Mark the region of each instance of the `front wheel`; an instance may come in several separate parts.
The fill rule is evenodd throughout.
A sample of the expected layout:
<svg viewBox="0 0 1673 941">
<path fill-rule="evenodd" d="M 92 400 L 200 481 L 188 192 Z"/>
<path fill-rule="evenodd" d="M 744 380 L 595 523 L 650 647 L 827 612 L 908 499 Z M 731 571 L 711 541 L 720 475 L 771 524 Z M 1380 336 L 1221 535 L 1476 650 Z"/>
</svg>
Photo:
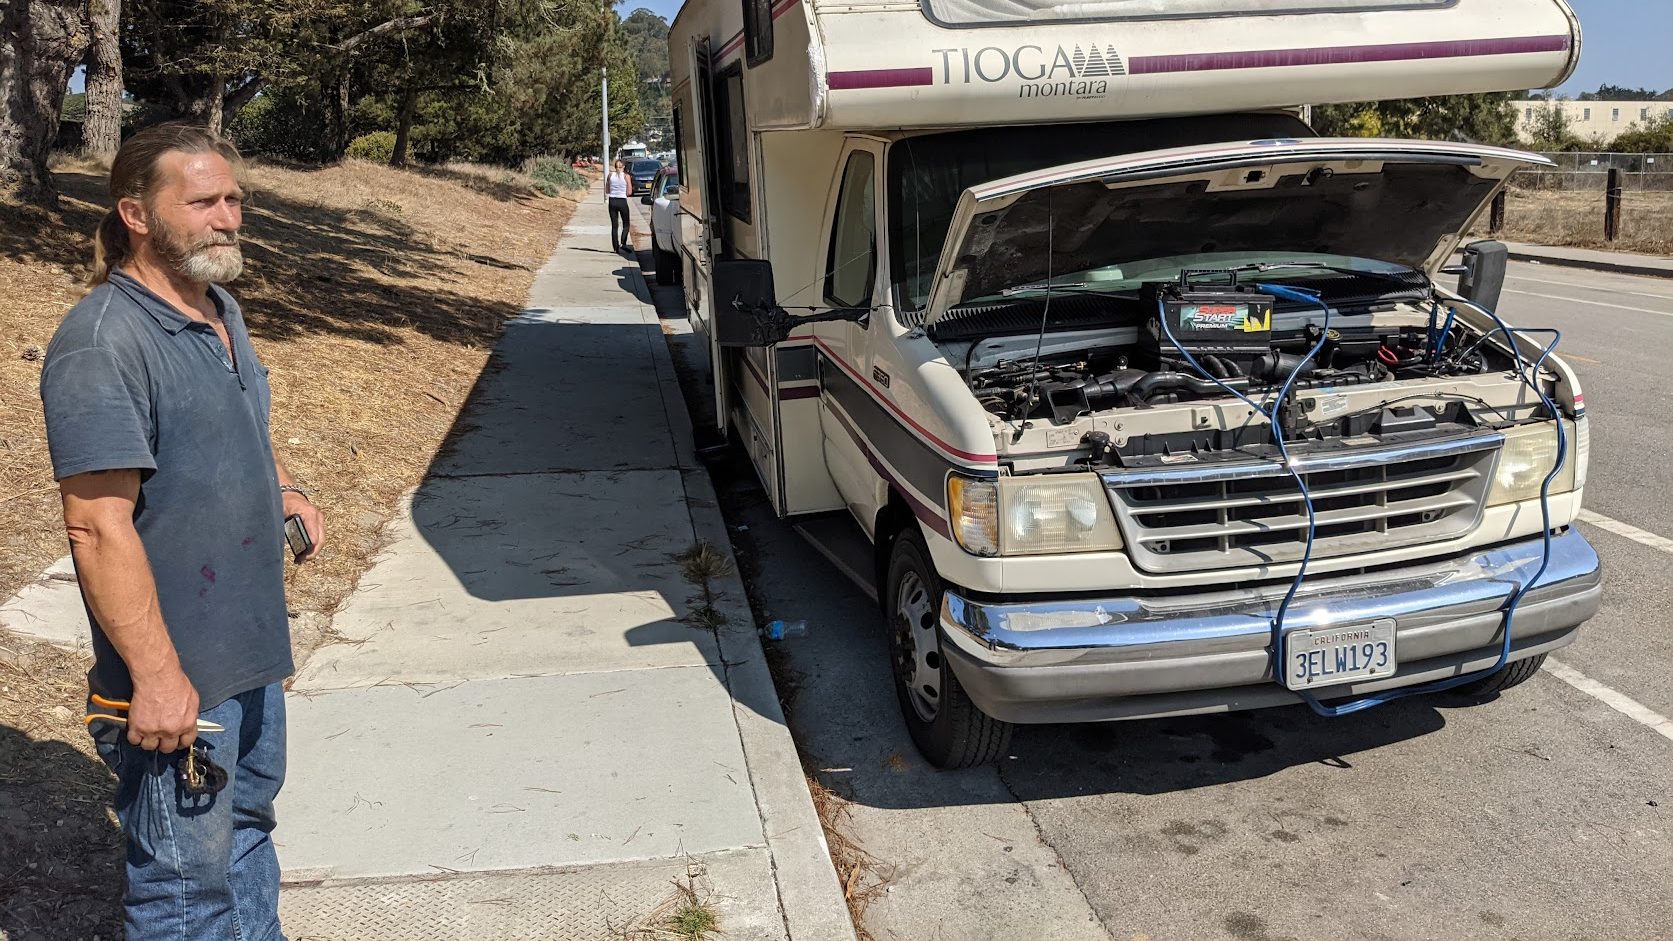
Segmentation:
<svg viewBox="0 0 1673 941">
<path fill-rule="evenodd" d="M 673 252 L 666 251 L 653 244 L 654 267 L 657 284 L 664 286 L 675 285 L 678 281 L 678 256 Z"/>
<path fill-rule="evenodd" d="M 1453 691 L 1467 697 L 1478 698 L 1489 697 L 1526 682 L 1536 674 L 1546 660 L 1546 655 L 1542 653 L 1536 656 L 1508 663 L 1481 679 L 1458 687 Z"/>
<path fill-rule="evenodd" d="M 941 653 L 939 617 L 943 588 L 921 535 L 911 526 L 894 543 L 887 572 L 885 612 L 888 618 L 889 646 L 897 694 L 906 726 L 917 748 L 931 764 L 944 769 L 968 768 L 991 762 L 1001 754 L 1009 742 L 1013 726 L 984 714 L 969 698 Z"/>
</svg>

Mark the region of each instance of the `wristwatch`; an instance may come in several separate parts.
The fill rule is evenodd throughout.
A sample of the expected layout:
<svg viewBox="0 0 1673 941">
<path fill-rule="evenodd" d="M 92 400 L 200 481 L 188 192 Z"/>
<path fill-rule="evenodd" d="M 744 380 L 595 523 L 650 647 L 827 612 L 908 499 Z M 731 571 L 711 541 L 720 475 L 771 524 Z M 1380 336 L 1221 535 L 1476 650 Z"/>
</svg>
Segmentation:
<svg viewBox="0 0 1673 941">
<path fill-rule="evenodd" d="M 306 489 L 298 485 L 284 484 L 279 487 L 280 493 L 295 493 L 301 496 L 310 503 L 312 502 L 311 496 Z"/>
</svg>

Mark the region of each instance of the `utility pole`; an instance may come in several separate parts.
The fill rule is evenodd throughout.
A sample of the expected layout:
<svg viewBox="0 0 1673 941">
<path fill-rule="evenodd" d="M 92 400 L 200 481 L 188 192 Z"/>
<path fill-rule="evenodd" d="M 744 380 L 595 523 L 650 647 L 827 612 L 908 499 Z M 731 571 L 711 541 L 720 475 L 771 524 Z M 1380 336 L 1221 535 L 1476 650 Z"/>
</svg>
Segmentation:
<svg viewBox="0 0 1673 941">
<path fill-rule="evenodd" d="M 609 128 L 608 67 L 601 67 L 602 133 L 603 165 L 609 173 L 611 151 L 611 146 Z"/>
</svg>

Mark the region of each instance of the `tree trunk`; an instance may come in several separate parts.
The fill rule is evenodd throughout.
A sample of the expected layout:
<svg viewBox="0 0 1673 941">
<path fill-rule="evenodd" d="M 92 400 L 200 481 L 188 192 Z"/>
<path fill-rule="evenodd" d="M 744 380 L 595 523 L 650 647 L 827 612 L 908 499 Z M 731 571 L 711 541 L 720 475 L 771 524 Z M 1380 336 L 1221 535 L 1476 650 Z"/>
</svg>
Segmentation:
<svg viewBox="0 0 1673 941">
<path fill-rule="evenodd" d="M 348 114 L 350 106 L 349 83 L 349 70 L 346 64 L 341 66 L 329 95 L 330 129 L 329 151 L 325 156 L 328 161 L 340 160 L 346 152 L 348 145 Z"/>
<path fill-rule="evenodd" d="M 219 73 L 211 73 L 205 97 L 201 105 L 201 116 L 207 128 L 211 133 L 219 135 L 222 130 L 226 92 L 226 81 L 224 76 Z"/>
<path fill-rule="evenodd" d="M 83 153 L 90 157 L 105 158 L 113 157 L 121 145 L 121 128 L 123 77 L 119 38 L 120 0 L 89 0 L 89 17 L 90 35 L 87 55 L 86 94 L 87 108 L 83 134 Z"/>
<path fill-rule="evenodd" d="M 416 110 L 418 91 L 410 87 L 403 90 L 398 113 L 398 123 L 390 165 L 396 167 L 406 167 L 408 157 L 410 133 Z"/>
<path fill-rule="evenodd" d="M 242 109 L 271 84 L 267 78 L 255 77 L 232 93 L 227 95 L 223 103 L 222 112 L 222 128 L 230 126 Z"/>
<path fill-rule="evenodd" d="M 55 140 L 69 76 L 84 54 L 86 45 L 85 0 L 8 0 L 0 5 L 0 194 L 47 203 L 56 201 L 56 193 L 46 162 Z"/>
</svg>

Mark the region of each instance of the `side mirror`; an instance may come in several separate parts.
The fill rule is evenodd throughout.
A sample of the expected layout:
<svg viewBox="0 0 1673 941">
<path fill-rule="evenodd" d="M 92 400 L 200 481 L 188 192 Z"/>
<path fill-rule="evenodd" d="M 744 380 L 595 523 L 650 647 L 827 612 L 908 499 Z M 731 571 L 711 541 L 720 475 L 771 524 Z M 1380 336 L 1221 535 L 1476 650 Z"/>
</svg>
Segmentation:
<svg viewBox="0 0 1673 941">
<path fill-rule="evenodd" d="M 641 202 L 646 205 L 652 205 L 654 201 L 652 196 L 649 193 L 641 197 Z"/>
<path fill-rule="evenodd" d="M 1463 262 L 1458 289 L 1460 296 L 1486 309 L 1496 311 L 1502 294 L 1508 266 L 1508 248 L 1504 243 L 1497 241 L 1479 241 L 1463 247 Z"/>
<path fill-rule="evenodd" d="M 766 347 L 782 342 L 797 328 L 807 324 L 827 322 L 848 322 L 867 323 L 871 308 L 835 308 L 801 317 L 793 316 L 777 305 L 770 261 L 751 259 L 722 259 L 713 265 L 714 333 L 717 344 L 723 347 Z"/>
<path fill-rule="evenodd" d="M 794 327 L 794 319 L 777 306 L 770 261 L 753 259 L 721 259 L 713 263 L 714 328 L 717 344 L 723 347 L 768 347 L 785 340 Z"/>
</svg>

